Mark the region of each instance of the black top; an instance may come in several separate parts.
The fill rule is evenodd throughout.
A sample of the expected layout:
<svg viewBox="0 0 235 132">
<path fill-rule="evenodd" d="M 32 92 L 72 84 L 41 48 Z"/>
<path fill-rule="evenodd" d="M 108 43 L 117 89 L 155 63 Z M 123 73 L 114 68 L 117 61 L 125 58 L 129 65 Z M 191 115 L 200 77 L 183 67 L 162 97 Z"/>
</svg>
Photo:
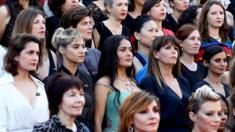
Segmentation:
<svg viewBox="0 0 235 132">
<path fill-rule="evenodd" d="M 52 49 L 50 50 L 56 51 L 56 49 L 52 46 L 51 41 L 51 40 L 56 29 L 59 28 L 60 17 L 56 16 L 52 16 L 47 18 L 46 19 L 46 28 L 47 32 L 46 37 L 47 48 Z"/>
<path fill-rule="evenodd" d="M 84 90 L 85 94 L 85 105 L 82 112 L 81 116 L 78 117 L 79 122 L 83 122 L 90 130 L 90 131 L 94 131 L 93 126 L 94 128 L 94 119 L 93 121 L 94 115 L 95 102 L 94 89 L 94 85 L 92 80 L 90 76 L 85 72 L 79 69 L 76 70 L 75 76 L 79 77 L 79 79 L 83 82 L 85 86 Z M 72 75 L 68 69 L 67 69 L 62 65 L 58 72 L 63 72 L 67 74 Z"/>
<path fill-rule="evenodd" d="M 180 97 L 168 86 L 162 82 L 162 87 L 158 85 L 157 81 L 153 75 L 152 75 L 145 77 L 142 81 L 140 85 L 141 88 L 156 95 L 160 100 L 160 123 L 158 131 L 161 132 L 189 132 L 189 121 L 188 114 L 187 110 L 189 97 L 191 96 L 190 86 L 188 82 L 185 78 L 181 77 L 177 78 L 182 94 L 182 98 L 178 98 Z"/>
<path fill-rule="evenodd" d="M 185 65 L 181 63 L 181 70 L 182 74 L 189 82 L 191 86 L 193 86 L 198 82 L 202 80 L 206 77 L 207 73 L 207 71 L 205 67 L 204 67 L 202 63 L 197 63 L 197 69 L 196 71 L 192 71 L 188 69 Z"/>
<path fill-rule="evenodd" d="M 56 65 L 55 65 L 53 57 L 51 51 L 48 49 L 47 49 L 49 61 L 50 65 L 49 63 L 49 75 L 54 74 L 52 73 L 56 72 L 57 68 L 56 70 Z"/>
<path fill-rule="evenodd" d="M 126 18 L 122 21 L 122 24 L 129 28 L 131 33 L 132 34 L 133 34 L 135 29 L 135 25 L 134 20 L 135 20 L 131 15 L 127 14 Z"/>
<path fill-rule="evenodd" d="M 107 28 L 103 22 L 100 22 L 95 24 L 94 28 L 96 28 L 100 36 L 100 40 L 98 49 L 101 51 L 102 51 L 103 47 L 103 45 L 106 39 L 111 36 L 113 35 L 111 31 L 110 31 L 108 27 Z M 128 37 L 128 38 L 130 37 L 130 33 L 129 29 L 125 26 L 123 24 L 122 29 L 122 33 L 120 34 Z"/>
<path fill-rule="evenodd" d="M 172 16 L 171 14 L 168 14 L 162 24 L 163 27 L 172 31 L 173 31 L 175 34 L 178 28 L 178 24 Z"/>
<path fill-rule="evenodd" d="M 55 115 L 51 116 L 49 120 L 43 123 L 40 123 L 34 126 L 34 128 L 32 132 L 73 132 L 72 130 L 65 127 L 60 120 L 58 116 L 59 115 Z M 83 123 L 79 122 L 76 121 L 75 123 L 77 128 L 77 132 L 90 132 L 88 128 Z"/>
<path fill-rule="evenodd" d="M 213 92 L 214 91 L 213 87 L 206 81 L 204 80 L 199 81 L 201 82 L 196 83 L 193 87 L 192 91 L 195 92 L 196 90 L 204 85 L 207 85 L 212 88 Z M 230 92 L 229 91 L 229 86 L 223 83 L 222 82 L 225 94 L 226 99 L 228 97 Z"/>
</svg>

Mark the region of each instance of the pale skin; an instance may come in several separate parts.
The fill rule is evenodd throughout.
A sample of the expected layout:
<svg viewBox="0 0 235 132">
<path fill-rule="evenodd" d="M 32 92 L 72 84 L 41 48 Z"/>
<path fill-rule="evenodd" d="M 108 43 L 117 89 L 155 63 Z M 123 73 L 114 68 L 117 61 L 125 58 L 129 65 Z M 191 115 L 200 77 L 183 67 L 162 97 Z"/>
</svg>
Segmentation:
<svg viewBox="0 0 235 132">
<path fill-rule="evenodd" d="M 107 7 L 106 8 L 109 13 L 109 19 L 104 21 L 105 22 L 103 22 L 105 26 L 109 28 L 109 29 L 113 35 L 120 35 L 122 32 L 122 25 L 121 23 L 124 18 L 120 18 L 120 12 L 124 12 L 127 13 L 127 3 L 128 5 L 127 1 L 123 0 L 119 0 L 118 2 L 114 1 L 113 4 L 114 5 L 107 5 Z M 100 35 L 97 29 L 95 28 L 93 31 L 93 35 L 95 47 L 97 48 L 99 47 L 100 39 Z M 114 13 L 117 12 L 116 14 Z"/>
</svg>

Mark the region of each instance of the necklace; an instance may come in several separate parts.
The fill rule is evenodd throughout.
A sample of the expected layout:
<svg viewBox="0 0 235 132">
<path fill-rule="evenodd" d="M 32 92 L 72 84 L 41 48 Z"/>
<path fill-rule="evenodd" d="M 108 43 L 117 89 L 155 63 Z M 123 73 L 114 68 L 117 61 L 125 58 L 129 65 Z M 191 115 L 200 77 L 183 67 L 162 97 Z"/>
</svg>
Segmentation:
<svg viewBox="0 0 235 132">
<path fill-rule="evenodd" d="M 131 80 L 131 79 L 128 78 L 127 80 L 122 80 L 124 79 L 117 78 L 117 80 L 125 84 L 125 88 L 124 89 L 129 92 L 131 93 L 134 92 L 135 86 Z"/>
</svg>

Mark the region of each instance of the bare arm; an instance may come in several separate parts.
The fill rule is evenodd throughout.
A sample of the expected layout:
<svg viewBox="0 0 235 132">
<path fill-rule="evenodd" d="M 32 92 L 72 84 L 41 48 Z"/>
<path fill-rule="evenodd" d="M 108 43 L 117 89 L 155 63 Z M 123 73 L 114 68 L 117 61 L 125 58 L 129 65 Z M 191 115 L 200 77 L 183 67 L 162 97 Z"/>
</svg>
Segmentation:
<svg viewBox="0 0 235 132">
<path fill-rule="evenodd" d="M 6 28 L 6 26 L 9 22 L 10 20 L 10 16 L 6 6 L 0 6 L 0 23 L 1 21 L 0 28 L 0 39 L 1 41 Z"/>
<path fill-rule="evenodd" d="M 95 28 L 93 31 L 93 37 L 95 48 L 99 48 L 100 36 L 100 35 L 97 29 Z"/>
<path fill-rule="evenodd" d="M 95 88 L 95 97 L 96 101 L 95 116 L 95 132 L 102 132 L 102 124 L 104 116 L 106 103 L 108 95 L 111 91 L 111 89 L 101 84 L 97 84 Z"/>
</svg>

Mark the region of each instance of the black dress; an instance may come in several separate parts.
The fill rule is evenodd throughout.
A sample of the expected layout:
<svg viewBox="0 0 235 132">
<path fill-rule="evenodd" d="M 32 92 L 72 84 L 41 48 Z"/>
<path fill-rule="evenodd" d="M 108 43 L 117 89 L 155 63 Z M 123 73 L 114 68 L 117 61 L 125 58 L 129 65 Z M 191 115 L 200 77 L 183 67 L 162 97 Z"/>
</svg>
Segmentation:
<svg viewBox="0 0 235 132">
<path fill-rule="evenodd" d="M 192 91 L 195 92 L 196 90 L 204 85 L 207 85 L 212 88 L 213 92 L 214 90 L 210 84 L 206 81 L 204 80 L 199 81 L 201 82 L 196 83 L 193 87 Z M 230 93 L 229 88 L 229 86 L 223 83 L 222 82 L 225 94 L 226 99 L 228 97 L 229 97 L 230 94 L 228 93 Z"/>
<path fill-rule="evenodd" d="M 107 13 L 106 15 L 96 4 L 92 3 L 91 3 L 87 6 L 91 13 L 91 15 L 95 23 L 101 22 L 108 19 Z"/>
<path fill-rule="evenodd" d="M 101 51 L 102 51 L 103 47 L 103 45 L 106 39 L 111 36 L 113 35 L 111 31 L 110 32 L 109 28 L 107 28 L 103 22 L 98 22 L 100 23 L 95 24 L 94 28 L 96 28 L 100 36 L 100 40 L 98 49 Z M 129 29 L 125 26 L 123 24 L 122 29 L 122 33 L 120 34 L 128 37 L 128 38 L 130 37 L 130 33 Z"/>
<path fill-rule="evenodd" d="M 185 65 L 181 63 L 181 70 L 182 74 L 189 82 L 191 86 L 193 86 L 198 82 L 202 80 L 206 77 L 207 73 L 207 71 L 205 67 L 204 67 L 202 63 L 197 63 L 197 69 L 196 71 L 192 71 L 188 69 Z"/>
<path fill-rule="evenodd" d="M 178 98 L 180 97 L 168 86 L 162 82 L 162 87 L 158 85 L 157 81 L 153 75 L 151 75 L 144 78 L 141 83 L 140 86 L 142 89 L 152 93 L 157 96 L 160 100 L 160 123 L 159 127 L 158 132 L 189 132 L 189 121 L 188 114 L 187 110 L 189 97 L 191 96 L 191 90 L 190 86 L 188 82 L 185 78 L 181 77 L 177 78 L 182 94 L 182 98 Z"/>
<path fill-rule="evenodd" d="M 56 51 L 56 49 L 52 46 L 51 41 L 52 38 L 54 33 L 56 30 L 60 25 L 60 17 L 56 16 L 53 16 L 46 18 L 46 27 L 47 31 L 46 38 L 47 48 L 52 49 L 50 50 Z"/>
</svg>

